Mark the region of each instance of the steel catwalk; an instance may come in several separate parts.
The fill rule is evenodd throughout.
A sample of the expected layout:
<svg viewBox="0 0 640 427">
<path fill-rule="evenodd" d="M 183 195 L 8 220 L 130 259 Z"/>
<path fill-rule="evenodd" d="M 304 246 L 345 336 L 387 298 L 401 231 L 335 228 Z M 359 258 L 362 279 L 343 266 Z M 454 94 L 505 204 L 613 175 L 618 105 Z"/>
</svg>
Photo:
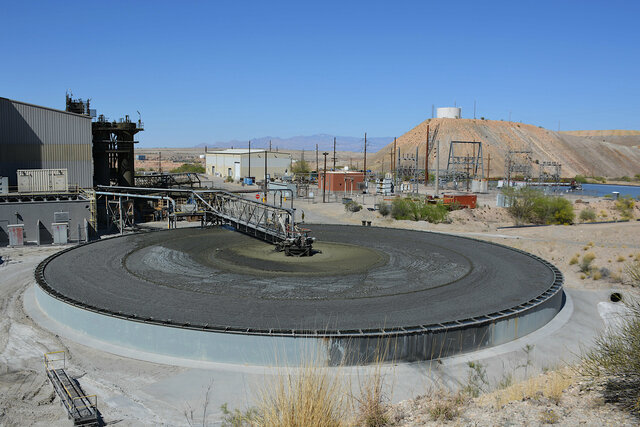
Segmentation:
<svg viewBox="0 0 640 427">
<path fill-rule="evenodd" d="M 273 246 L 240 233 L 220 227 L 209 229 L 182 229 L 136 234 L 102 240 L 63 251 L 44 261 L 36 270 L 36 278 L 46 294 L 59 302 L 102 315 L 159 326 L 179 328 L 206 333 L 272 337 L 309 338 L 322 341 L 330 364 L 367 362 L 380 357 L 381 340 L 386 340 L 384 359 L 405 360 L 429 359 L 502 343 L 526 334 L 544 325 L 560 310 L 562 303 L 562 275 L 554 266 L 533 255 L 497 244 L 445 234 L 383 228 L 333 225 L 309 225 L 318 242 L 313 248 L 322 251 L 310 257 L 288 257 L 273 251 Z M 204 355 L 200 349 L 197 358 L 216 360 L 215 356 Z"/>
</svg>

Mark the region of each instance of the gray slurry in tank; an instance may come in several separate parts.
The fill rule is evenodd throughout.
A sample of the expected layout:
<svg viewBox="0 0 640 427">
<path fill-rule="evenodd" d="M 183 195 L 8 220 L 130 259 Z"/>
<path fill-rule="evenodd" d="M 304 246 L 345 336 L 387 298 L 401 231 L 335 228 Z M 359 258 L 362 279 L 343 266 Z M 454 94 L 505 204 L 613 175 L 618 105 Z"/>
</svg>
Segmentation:
<svg viewBox="0 0 640 427">
<path fill-rule="evenodd" d="M 495 244 L 442 234 L 371 227 L 311 225 L 312 233 L 319 240 L 315 247 L 323 252 L 307 258 L 292 258 L 273 251 L 273 246 L 237 232 L 222 228 L 173 230 L 133 235 L 104 240 L 72 249 L 50 260 L 43 273 L 47 284 L 61 294 L 81 304 L 121 314 L 174 323 L 263 330 L 276 329 L 305 329 L 332 330 L 406 327 L 440 323 L 482 315 L 510 308 L 536 297 L 549 288 L 553 282 L 553 272 L 539 261 L 525 254 Z"/>
</svg>

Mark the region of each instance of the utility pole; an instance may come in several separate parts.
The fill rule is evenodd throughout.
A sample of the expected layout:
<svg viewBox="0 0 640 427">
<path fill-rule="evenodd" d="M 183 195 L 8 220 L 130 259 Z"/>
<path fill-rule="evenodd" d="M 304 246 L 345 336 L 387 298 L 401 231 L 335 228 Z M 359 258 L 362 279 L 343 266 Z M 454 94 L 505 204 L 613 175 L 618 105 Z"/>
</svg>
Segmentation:
<svg viewBox="0 0 640 427">
<path fill-rule="evenodd" d="M 323 203 L 327 203 L 326 202 L 325 194 L 326 190 L 327 162 L 327 155 L 330 153 L 326 152 L 323 152 L 324 160 L 324 165 L 323 182 L 322 186 L 323 190 Z"/>
<path fill-rule="evenodd" d="M 392 158 L 392 170 L 394 182 L 394 186 L 395 185 L 397 184 L 397 180 L 396 173 L 397 175 L 396 164 L 396 137 L 394 137 L 394 142 Z"/>
<path fill-rule="evenodd" d="M 365 176 L 365 180 L 366 182 L 367 167 L 366 169 L 367 161 L 367 135 L 365 131 L 364 140 L 364 165 L 363 167 Z"/>
<path fill-rule="evenodd" d="M 428 168 L 429 160 L 429 143 L 430 129 L 428 124 L 427 127 L 426 143 L 425 156 L 425 187 L 428 185 L 429 173 L 428 174 L 429 166 Z"/>
<path fill-rule="evenodd" d="M 367 165 L 367 135 L 365 131 L 364 140 L 364 156 L 363 173 L 363 177 L 365 189 L 364 190 L 367 194 L 368 192 Z M 364 197 L 363 195 L 363 199 L 364 201 Z"/>
<path fill-rule="evenodd" d="M 435 186 L 435 195 L 438 196 L 439 194 L 439 141 L 440 140 L 436 141 L 436 167 Z"/>
<path fill-rule="evenodd" d="M 418 191 L 418 175 L 419 155 L 419 149 L 417 145 L 416 148 L 415 160 L 414 173 L 414 184 L 415 192 L 417 195 Z"/>
<path fill-rule="evenodd" d="M 333 169 L 335 172 L 336 168 L 336 137 L 334 137 L 333 148 Z"/>
<path fill-rule="evenodd" d="M 319 166 L 318 149 L 318 144 L 316 144 L 316 173 L 318 176 L 319 172 Z"/>
<path fill-rule="evenodd" d="M 269 152 L 273 151 L 272 150 L 272 142 L 270 139 L 269 144 Z"/>
<path fill-rule="evenodd" d="M 249 141 L 248 146 L 248 172 L 247 176 L 250 177 L 251 175 L 251 141 Z"/>
<path fill-rule="evenodd" d="M 159 161 L 158 159 L 159 165 L 159 173 L 162 173 L 162 165 L 161 161 L 162 161 L 161 155 L 161 151 L 159 151 Z"/>
<path fill-rule="evenodd" d="M 265 149 L 264 170 L 264 192 L 265 202 L 269 201 L 268 200 L 268 185 L 267 174 L 268 158 L 268 154 Z M 274 197 L 274 202 L 273 202 L 275 205 L 275 194 Z"/>
</svg>

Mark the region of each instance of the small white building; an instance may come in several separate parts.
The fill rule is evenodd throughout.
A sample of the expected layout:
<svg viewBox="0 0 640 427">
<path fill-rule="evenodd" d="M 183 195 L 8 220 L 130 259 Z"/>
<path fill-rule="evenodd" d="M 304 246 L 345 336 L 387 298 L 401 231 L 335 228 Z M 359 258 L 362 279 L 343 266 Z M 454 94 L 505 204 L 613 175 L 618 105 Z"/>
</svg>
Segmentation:
<svg viewBox="0 0 640 427">
<path fill-rule="evenodd" d="M 223 150 L 208 151 L 205 155 L 206 157 L 206 173 L 218 177 L 231 177 L 235 180 L 239 180 L 246 177 L 253 177 L 257 180 L 263 179 L 265 175 L 265 156 L 267 156 L 267 174 L 272 178 L 278 178 L 291 173 L 292 158 L 290 153 L 276 152 L 258 149 L 249 151 L 248 149 L 227 149 Z"/>
</svg>

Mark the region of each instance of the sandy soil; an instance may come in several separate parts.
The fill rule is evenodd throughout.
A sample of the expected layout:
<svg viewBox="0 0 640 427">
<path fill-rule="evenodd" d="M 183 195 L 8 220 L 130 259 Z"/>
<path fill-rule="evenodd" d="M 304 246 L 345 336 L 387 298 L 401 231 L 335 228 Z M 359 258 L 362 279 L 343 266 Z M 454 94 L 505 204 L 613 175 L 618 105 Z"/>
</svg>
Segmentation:
<svg viewBox="0 0 640 427">
<path fill-rule="evenodd" d="M 482 141 L 485 173 L 491 176 L 504 176 L 505 156 L 509 150 L 531 150 L 533 154 L 533 161 L 556 161 L 562 165 L 561 176 L 572 177 L 578 174 L 609 177 L 632 176 L 639 172 L 640 156 L 640 135 L 626 135 L 624 141 L 618 141 L 623 136 L 613 135 L 608 138 L 595 138 L 556 132 L 528 124 L 497 120 L 447 119 L 427 119 L 396 139 L 400 154 L 414 154 L 417 146 L 421 162 L 420 167 L 424 168 L 424 156 L 426 144 L 427 126 L 429 126 L 433 145 L 434 131 L 438 130 L 436 139 L 440 144 L 440 169 L 446 169 L 449 152 L 449 141 Z M 393 149 L 393 142 L 372 155 L 368 164 L 376 170 L 384 169 L 389 171 L 390 153 Z M 471 147 L 467 153 L 457 152 L 456 155 L 472 155 Z M 434 149 L 429 164 L 435 165 Z M 534 164 L 533 174 L 537 176 L 539 167 Z"/>
</svg>

